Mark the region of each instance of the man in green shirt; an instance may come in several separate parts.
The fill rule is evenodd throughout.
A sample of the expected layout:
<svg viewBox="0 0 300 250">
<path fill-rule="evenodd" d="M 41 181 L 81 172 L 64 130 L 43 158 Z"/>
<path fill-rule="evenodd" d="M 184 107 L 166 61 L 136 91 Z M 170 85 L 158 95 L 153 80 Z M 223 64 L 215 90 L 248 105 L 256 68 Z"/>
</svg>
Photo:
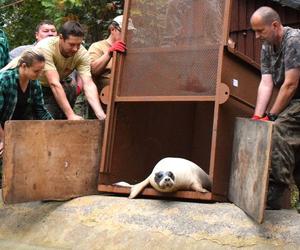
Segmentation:
<svg viewBox="0 0 300 250">
<path fill-rule="evenodd" d="M 300 160 L 299 156 L 300 144 L 300 48 L 300 30 L 288 27 L 284 27 L 277 12 L 269 7 L 263 6 L 255 11 L 250 20 L 252 28 L 255 32 L 256 38 L 261 40 L 263 43 L 261 51 L 261 81 L 259 85 L 255 110 L 252 120 L 273 121 L 272 145 L 271 166 L 269 180 L 269 187 L 267 199 L 267 209 L 281 209 L 281 198 L 285 190 L 289 188 L 291 184 L 295 183 L 300 190 Z M 274 88 L 278 88 L 279 91 L 273 104 L 269 105 Z M 297 209 L 300 211 L 300 202 Z"/>
</svg>

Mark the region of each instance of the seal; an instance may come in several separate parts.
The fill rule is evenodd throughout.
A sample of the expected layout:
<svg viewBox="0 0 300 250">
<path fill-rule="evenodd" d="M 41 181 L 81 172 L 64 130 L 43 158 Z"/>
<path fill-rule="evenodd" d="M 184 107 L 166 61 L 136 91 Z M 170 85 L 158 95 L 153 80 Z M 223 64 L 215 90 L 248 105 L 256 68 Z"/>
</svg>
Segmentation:
<svg viewBox="0 0 300 250">
<path fill-rule="evenodd" d="M 135 198 L 146 186 L 150 184 L 153 188 L 160 192 L 174 192 L 180 190 L 192 190 L 204 193 L 210 191 L 211 191 L 212 183 L 209 177 L 198 165 L 193 162 L 183 158 L 168 157 L 164 158 L 157 163 L 153 169 L 152 173 L 143 181 L 132 186 L 129 198 Z"/>
</svg>

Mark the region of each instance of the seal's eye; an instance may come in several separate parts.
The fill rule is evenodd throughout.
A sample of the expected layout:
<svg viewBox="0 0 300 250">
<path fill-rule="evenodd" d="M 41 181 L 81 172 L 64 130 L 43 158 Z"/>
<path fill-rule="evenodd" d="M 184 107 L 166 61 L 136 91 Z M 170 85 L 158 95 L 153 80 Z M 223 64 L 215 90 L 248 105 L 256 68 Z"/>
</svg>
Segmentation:
<svg viewBox="0 0 300 250">
<path fill-rule="evenodd" d="M 161 172 L 159 172 L 155 174 L 156 179 L 157 178 L 161 178 L 163 175 L 163 173 Z"/>
<path fill-rule="evenodd" d="M 174 182 L 175 178 L 175 177 L 173 173 L 169 171 L 166 173 L 168 177 L 169 176 Z"/>
<path fill-rule="evenodd" d="M 155 173 L 154 181 L 157 183 L 159 183 L 163 177 L 164 176 L 164 172 L 162 171 Z"/>
</svg>

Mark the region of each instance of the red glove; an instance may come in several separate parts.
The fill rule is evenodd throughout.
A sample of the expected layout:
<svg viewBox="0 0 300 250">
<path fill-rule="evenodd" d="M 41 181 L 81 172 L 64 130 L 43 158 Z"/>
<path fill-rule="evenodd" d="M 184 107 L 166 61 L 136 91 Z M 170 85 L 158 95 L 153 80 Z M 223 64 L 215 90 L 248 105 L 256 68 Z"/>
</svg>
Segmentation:
<svg viewBox="0 0 300 250">
<path fill-rule="evenodd" d="M 118 42 L 113 43 L 111 47 L 109 49 L 110 54 L 112 55 L 113 51 L 116 51 L 121 53 L 125 53 L 127 48 L 126 49 L 126 45 L 125 43 L 121 41 L 116 41 Z"/>
<path fill-rule="evenodd" d="M 253 115 L 251 119 L 254 120 L 259 120 L 263 118 L 257 115 Z"/>
<path fill-rule="evenodd" d="M 264 121 L 270 121 L 269 117 L 267 116 L 264 117 L 259 120 Z"/>
<path fill-rule="evenodd" d="M 80 93 L 82 92 L 81 86 L 77 85 L 76 88 L 76 94 L 77 96 L 81 94 Z"/>
<path fill-rule="evenodd" d="M 82 93 L 83 87 L 83 82 L 80 76 L 78 74 L 76 81 L 77 79 L 76 94 L 77 96 L 80 95 L 81 91 Z"/>
</svg>

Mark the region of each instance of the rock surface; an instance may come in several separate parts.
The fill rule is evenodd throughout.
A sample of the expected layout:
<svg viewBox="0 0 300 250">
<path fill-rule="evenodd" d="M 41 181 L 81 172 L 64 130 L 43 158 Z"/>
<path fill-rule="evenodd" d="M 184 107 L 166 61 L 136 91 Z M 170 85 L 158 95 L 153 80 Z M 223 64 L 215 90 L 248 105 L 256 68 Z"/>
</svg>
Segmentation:
<svg viewBox="0 0 300 250">
<path fill-rule="evenodd" d="M 144 199 L 137 199 L 131 200 L 125 197 L 102 195 L 95 195 L 78 198 L 63 202 L 32 202 L 13 205 L 4 205 L 1 200 L 0 207 L 0 249 L 127 249 L 217 249 L 300 249 L 300 215 L 294 210 L 266 211 L 264 223 L 260 225 L 256 223 L 237 207 L 228 203 L 202 203 L 179 201 Z"/>
</svg>

